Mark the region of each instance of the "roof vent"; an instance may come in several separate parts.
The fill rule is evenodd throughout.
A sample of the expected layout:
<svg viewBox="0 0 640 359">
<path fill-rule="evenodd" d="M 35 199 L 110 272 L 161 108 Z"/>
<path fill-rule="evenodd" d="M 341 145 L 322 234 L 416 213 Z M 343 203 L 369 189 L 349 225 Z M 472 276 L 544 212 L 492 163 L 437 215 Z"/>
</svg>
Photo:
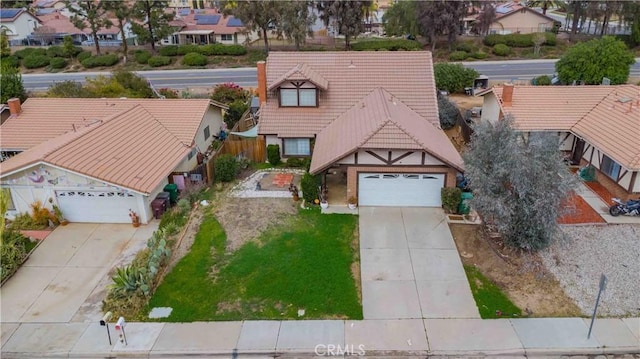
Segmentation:
<svg viewBox="0 0 640 359">
<path fill-rule="evenodd" d="M 356 67 L 351 59 L 349 66 L 348 64 L 348 68 L 354 68 Z"/>
<path fill-rule="evenodd" d="M 621 103 L 626 103 L 632 101 L 632 99 L 628 97 L 622 97 L 617 100 Z"/>
</svg>

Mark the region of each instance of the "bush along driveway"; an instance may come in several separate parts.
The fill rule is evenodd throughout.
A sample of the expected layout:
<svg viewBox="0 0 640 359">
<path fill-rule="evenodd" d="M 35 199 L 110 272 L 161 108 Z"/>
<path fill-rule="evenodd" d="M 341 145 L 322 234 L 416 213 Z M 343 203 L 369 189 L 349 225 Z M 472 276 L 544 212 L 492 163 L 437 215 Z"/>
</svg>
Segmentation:
<svg viewBox="0 0 640 359">
<path fill-rule="evenodd" d="M 165 278 L 150 301 L 149 309 L 156 307 L 173 307 L 171 315 L 162 321 L 183 322 L 214 320 L 267 319 L 298 319 L 339 318 L 362 319 L 362 311 L 352 269 L 357 258 L 357 246 L 354 246 L 357 218 L 349 215 L 322 215 L 316 210 L 302 211 L 285 224 L 276 226 L 261 235 L 257 240 L 246 244 L 234 252 L 225 253 L 226 236 L 223 229 L 212 214 L 206 215 L 190 251 Z"/>
</svg>

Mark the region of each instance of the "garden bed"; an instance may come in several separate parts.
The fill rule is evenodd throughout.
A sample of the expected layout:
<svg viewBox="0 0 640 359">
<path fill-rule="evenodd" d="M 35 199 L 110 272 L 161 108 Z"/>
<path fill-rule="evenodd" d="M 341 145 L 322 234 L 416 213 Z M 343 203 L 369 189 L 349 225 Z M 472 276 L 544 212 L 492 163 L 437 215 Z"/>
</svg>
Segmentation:
<svg viewBox="0 0 640 359">
<path fill-rule="evenodd" d="M 607 223 L 580 195 L 573 193 L 568 196 L 566 200 L 562 204 L 562 208 L 567 213 L 557 218 L 558 224 L 590 224 Z"/>
</svg>

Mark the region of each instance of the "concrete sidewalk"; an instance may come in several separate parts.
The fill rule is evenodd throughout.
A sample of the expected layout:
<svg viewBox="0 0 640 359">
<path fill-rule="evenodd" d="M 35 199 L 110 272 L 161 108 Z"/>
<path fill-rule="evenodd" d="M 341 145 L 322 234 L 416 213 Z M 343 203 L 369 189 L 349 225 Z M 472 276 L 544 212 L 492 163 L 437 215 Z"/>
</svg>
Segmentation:
<svg viewBox="0 0 640 359">
<path fill-rule="evenodd" d="M 574 192 L 580 196 L 604 219 L 607 224 L 640 224 L 640 217 L 636 216 L 620 216 L 614 217 L 609 214 L 609 205 L 597 194 L 587 186 L 587 185 L 580 181 Z"/>
<path fill-rule="evenodd" d="M 423 319 L 343 321 L 339 320 L 216 322 L 182 323 L 128 323 L 125 328 L 128 345 L 121 344 L 112 324 L 111 333 L 115 344 L 109 345 L 105 329 L 97 323 L 23 324 L 2 323 L 2 358 L 72 357 L 77 358 L 102 357 L 170 357 L 194 355 L 227 357 L 241 355 L 269 356 L 284 355 L 308 356 L 336 354 L 339 349 L 344 354 L 373 356 L 478 355 L 534 356 L 553 355 L 640 354 L 640 318 L 614 319 L 597 319 L 591 337 L 587 340 L 589 320 L 581 318 L 533 318 L 529 319 Z"/>
</svg>

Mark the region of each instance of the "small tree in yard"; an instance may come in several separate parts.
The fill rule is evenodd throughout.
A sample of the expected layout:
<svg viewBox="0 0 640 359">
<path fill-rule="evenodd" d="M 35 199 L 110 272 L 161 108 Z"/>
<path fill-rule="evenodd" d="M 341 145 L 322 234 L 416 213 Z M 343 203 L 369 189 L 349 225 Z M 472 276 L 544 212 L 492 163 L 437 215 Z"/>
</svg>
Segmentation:
<svg viewBox="0 0 640 359">
<path fill-rule="evenodd" d="M 225 112 L 224 119 L 225 123 L 227 124 L 228 128 L 233 129 L 235 125 L 242 117 L 242 116 L 248 108 L 248 104 L 242 100 L 236 100 L 229 105 L 229 109 Z"/>
<path fill-rule="evenodd" d="M 216 159 L 214 165 L 215 175 L 215 179 L 222 182 L 228 182 L 233 181 L 237 173 L 238 169 L 238 161 L 232 154 L 226 154 L 222 155 Z"/>
<path fill-rule="evenodd" d="M 446 91 L 450 93 L 463 92 L 465 87 L 473 86 L 473 80 L 479 76 L 478 72 L 473 69 L 465 68 L 462 64 L 456 63 L 439 63 L 434 65 L 434 75 L 436 83 L 436 89 Z"/>
<path fill-rule="evenodd" d="M 440 125 L 442 129 L 448 129 L 453 128 L 458 120 L 461 116 L 460 112 L 455 104 L 450 99 L 443 95 L 438 94 L 438 105 Z"/>
<path fill-rule="evenodd" d="M 267 146 L 267 158 L 270 164 L 274 166 L 276 166 L 280 163 L 281 159 L 280 154 L 280 149 L 279 145 L 275 144 L 271 144 Z"/>
<path fill-rule="evenodd" d="M 465 163 L 465 174 L 474 193 L 473 205 L 488 223 L 495 225 L 507 245 L 529 251 L 542 249 L 550 245 L 558 229 L 556 220 L 560 212 L 562 202 L 566 197 L 573 184 L 574 179 L 569 174 L 559 152 L 557 135 L 550 133 L 531 133 L 527 139 L 512 128 L 513 119 L 509 117 L 495 124 L 485 121 L 476 126 L 470 147 L 463 155 Z"/>
</svg>

